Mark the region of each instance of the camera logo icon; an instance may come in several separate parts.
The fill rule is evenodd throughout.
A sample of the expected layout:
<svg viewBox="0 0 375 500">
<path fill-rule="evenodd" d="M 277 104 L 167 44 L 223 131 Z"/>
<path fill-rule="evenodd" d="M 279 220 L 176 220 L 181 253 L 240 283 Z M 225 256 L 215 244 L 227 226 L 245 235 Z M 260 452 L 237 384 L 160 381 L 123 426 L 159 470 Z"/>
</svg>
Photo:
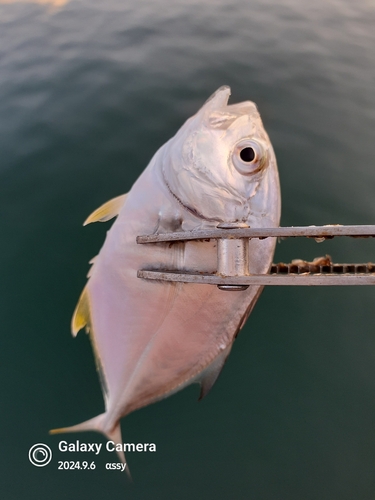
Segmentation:
<svg viewBox="0 0 375 500">
<path fill-rule="evenodd" d="M 49 464 L 52 458 L 52 451 L 48 445 L 41 443 L 37 443 L 30 448 L 28 456 L 30 463 L 37 467 L 43 467 Z"/>
</svg>

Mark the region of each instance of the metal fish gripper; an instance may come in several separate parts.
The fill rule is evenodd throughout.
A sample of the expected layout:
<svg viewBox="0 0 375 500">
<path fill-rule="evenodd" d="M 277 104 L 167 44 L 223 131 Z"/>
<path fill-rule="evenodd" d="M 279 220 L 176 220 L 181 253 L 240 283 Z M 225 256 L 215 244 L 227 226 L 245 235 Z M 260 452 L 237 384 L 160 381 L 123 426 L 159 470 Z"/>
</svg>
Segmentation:
<svg viewBox="0 0 375 500">
<path fill-rule="evenodd" d="M 343 264 L 333 263 L 328 256 L 318 258 L 311 262 L 298 259 L 287 264 L 283 263 L 272 264 L 268 274 L 250 274 L 248 258 L 249 252 L 249 240 L 255 238 L 264 239 L 270 237 L 286 238 L 291 237 L 302 237 L 313 238 L 320 241 L 338 236 L 357 237 L 364 238 L 375 237 L 375 225 L 335 225 L 267 228 L 251 228 L 244 224 L 231 223 L 233 224 L 219 224 L 215 229 L 137 236 L 137 243 L 142 244 L 199 240 L 207 241 L 213 239 L 217 239 L 217 273 L 194 273 L 151 270 L 138 270 L 138 278 L 175 282 L 196 283 L 217 285 L 219 289 L 229 291 L 239 291 L 247 289 L 251 285 L 325 286 L 340 285 L 375 285 L 375 264 L 370 262 L 358 264 L 348 263 Z"/>
</svg>

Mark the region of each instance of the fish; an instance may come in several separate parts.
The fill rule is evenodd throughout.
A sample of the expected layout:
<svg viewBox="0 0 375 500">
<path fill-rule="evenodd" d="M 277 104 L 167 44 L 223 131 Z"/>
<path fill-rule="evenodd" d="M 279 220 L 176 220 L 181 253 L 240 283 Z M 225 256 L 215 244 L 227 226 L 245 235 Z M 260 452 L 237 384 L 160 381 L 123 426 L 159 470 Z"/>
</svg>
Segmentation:
<svg viewBox="0 0 375 500">
<path fill-rule="evenodd" d="M 93 260 L 87 283 L 80 297 L 72 319 L 72 334 L 76 336 L 78 331 L 85 328 L 90 337 L 100 378 L 105 406 L 104 412 L 80 424 L 51 431 L 51 433 L 87 431 L 98 431 L 116 444 L 122 444 L 120 420 L 131 412 L 168 397 L 192 383 L 200 383 L 200 399 L 207 395 L 217 379 L 231 350 L 234 340 L 249 316 L 262 290 L 261 286 L 251 286 L 241 292 L 227 292 L 208 284 L 152 281 L 136 277 L 139 269 L 174 270 L 193 273 L 214 273 L 218 270 L 216 240 L 202 241 L 187 241 L 141 245 L 136 242 L 136 236 L 214 228 L 221 224 L 241 224 L 256 228 L 279 226 L 281 203 L 279 178 L 275 154 L 255 104 L 249 101 L 229 105 L 230 87 L 222 86 L 208 99 L 197 113 L 186 121 L 174 136 L 157 151 L 146 168 L 127 194 L 116 197 L 95 210 L 83 223 L 104 222 L 117 216 L 99 253 Z M 275 238 L 249 240 L 249 273 L 266 274 L 271 266 L 276 242 Z M 119 457 L 124 464 L 125 457 L 119 446 Z"/>
</svg>

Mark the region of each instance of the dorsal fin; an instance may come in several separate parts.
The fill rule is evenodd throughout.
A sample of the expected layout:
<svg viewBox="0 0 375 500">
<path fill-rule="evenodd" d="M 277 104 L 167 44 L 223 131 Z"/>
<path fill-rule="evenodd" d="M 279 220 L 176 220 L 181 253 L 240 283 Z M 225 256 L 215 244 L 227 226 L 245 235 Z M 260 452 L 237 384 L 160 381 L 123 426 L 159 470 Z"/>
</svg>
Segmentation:
<svg viewBox="0 0 375 500">
<path fill-rule="evenodd" d="M 199 378 L 201 389 L 199 400 L 206 396 L 213 386 L 217 379 L 220 373 L 231 350 L 232 344 L 228 345 L 215 359 L 203 372 Z"/>
<path fill-rule="evenodd" d="M 85 221 L 83 225 L 87 225 L 94 222 L 105 222 L 109 220 L 118 215 L 125 202 L 127 196 L 127 192 L 126 194 L 119 196 L 108 201 L 102 205 L 89 215 L 89 216 Z"/>
<path fill-rule="evenodd" d="M 89 301 L 86 285 L 82 292 L 75 309 L 73 315 L 71 325 L 72 336 L 73 334 L 74 338 L 82 328 L 86 327 L 86 332 L 90 331 L 91 323 L 91 319 Z"/>
</svg>

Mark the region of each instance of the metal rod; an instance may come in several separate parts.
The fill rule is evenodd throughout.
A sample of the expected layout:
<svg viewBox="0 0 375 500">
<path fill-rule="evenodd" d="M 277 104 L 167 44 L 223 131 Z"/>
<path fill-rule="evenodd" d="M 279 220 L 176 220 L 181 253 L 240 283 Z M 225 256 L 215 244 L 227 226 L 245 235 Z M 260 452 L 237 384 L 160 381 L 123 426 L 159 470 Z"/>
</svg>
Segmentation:
<svg viewBox="0 0 375 500">
<path fill-rule="evenodd" d="M 141 244 L 165 242 L 214 239 L 225 238 L 259 238 L 261 239 L 271 237 L 301 237 L 324 238 L 331 238 L 335 236 L 368 237 L 375 237 L 375 225 L 358 225 L 354 226 L 336 225 L 326 225 L 324 226 L 281 227 L 273 228 L 241 228 L 221 229 L 221 228 L 183 232 L 179 232 L 139 236 L 137 238 L 137 243 Z"/>
<path fill-rule="evenodd" d="M 217 273 L 222 276 L 239 276 L 248 275 L 249 271 L 249 264 L 248 260 L 249 254 L 249 239 L 223 239 L 217 239 Z M 249 285 L 230 285 L 226 284 L 217 286 L 221 289 L 230 291 L 233 290 L 238 291 L 247 289 Z"/>
<path fill-rule="evenodd" d="M 307 274 L 301 275 L 285 274 L 273 274 L 225 277 L 213 274 L 196 274 L 164 272 L 144 270 L 140 270 L 137 277 L 152 280 L 158 280 L 172 282 L 179 282 L 218 285 L 236 285 L 238 286 L 249 285 L 300 286 L 326 286 L 375 285 L 375 273 L 369 274 Z"/>
</svg>

